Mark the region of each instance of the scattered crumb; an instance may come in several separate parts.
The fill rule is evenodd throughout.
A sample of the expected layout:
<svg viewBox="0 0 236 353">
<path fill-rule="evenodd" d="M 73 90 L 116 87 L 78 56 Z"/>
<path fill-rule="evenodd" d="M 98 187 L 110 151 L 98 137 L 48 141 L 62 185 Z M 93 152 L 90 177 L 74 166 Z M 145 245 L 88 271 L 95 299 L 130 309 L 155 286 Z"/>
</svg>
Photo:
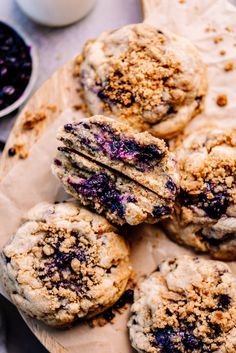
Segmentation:
<svg viewBox="0 0 236 353">
<path fill-rule="evenodd" d="M 223 37 L 221 36 L 216 36 L 216 38 L 215 36 L 213 40 L 215 44 L 217 44 L 223 41 Z"/>
<path fill-rule="evenodd" d="M 81 110 L 82 108 L 82 104 L 76 104 L 72 107 L 76 110 Z"/>
<path fill-rule="evenodd" d="M 19 158 L 22 159 L 26 159 L 28 157 L 29 153 L 27 150 L 22 150 L 19 154 Z"/>
<path fill-rule="evenodd" d="M 222 50 L 219 52 L 221 56 L 224 56 L 226 53 L 226 51 L 224 50 Z"/>
<path fill-rule="evenodd" d="M 228 26 L 227 27 L 226 25 L 225 30 L 229 32 L 233 32 L 234 31 L 232 27 Z"/>
<path fill-rule="evenodd" d="M 80 74 L 80 65 L 83 59 L 83 56 L 82 55 L 78 55 L 75 60 L 75 63 L 73 71 L 73 75 L 74 77 L 78 77 Z"/>
<path fill-rule="evenodd" d="M 234 63 L 232 62 L 227 62 L 224 67 L 224 69 L 226 72 L 231 71 L 234 69 Z"/>
<path fill-rule="evenodd" d="M 205 28 L 205 32 L 216 32 L 216 29 L 213 27 L 209 26 Z"/>
<path fill-rule="evenodd" d="M 47 109 L 53 113 L 55 113 L 57 110 L 57 106 L 55 105 L 49 105 L 45 107 L 47 108 L 45 109 Z"/>
<path fill-rule="evenodd" d="M 185 4 L 186 2 L 186 0 L 179 0 L 180 5 L 181 4 Z"/>
<path fill-rule="evenodd" d="M 217 105 L 221 107 L 223 107 L 227 105 L 228 101 L 227 96 L 224 94 L 220 95 L 219 95 L 216 100 Z"/>
<path fill-rule="evenodd" d="M 40 122 L 46 119 L 47 117 L 46 113 L 44 112 L 40 112 L 34 113 L 27 111 L 24 118 L 22 128 L 25 130 L 30 130 L 34 129 L 35 126 Z"/>
<path fill-rule="evenodd" d="M 18 155 L 20 159 L 24 159 L 28 157 L 29 153 L 25 148 L 25 145 L 23 144 L 15 144 L 10 148 L 8 150 L 8 156 L 10 157 L 14 157 L 12 156 Z"/>
</svg>

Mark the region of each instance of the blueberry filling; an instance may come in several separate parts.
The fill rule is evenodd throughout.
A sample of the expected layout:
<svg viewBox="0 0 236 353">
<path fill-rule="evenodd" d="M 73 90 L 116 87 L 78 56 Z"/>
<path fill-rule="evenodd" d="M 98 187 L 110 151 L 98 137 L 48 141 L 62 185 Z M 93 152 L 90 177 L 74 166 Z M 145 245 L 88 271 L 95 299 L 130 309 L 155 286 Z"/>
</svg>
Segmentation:
<svg viewBox="0 0 236 353">
<path fill-rule="evenodd" d="M 124 293 L 118 301 L 114 304 L 113 308 L 115 309 L 119 309 L 123 307 L 126 303 L 132 304 L 134 299 L 134 293 L 132 289 L 129 289 L 124 292 Z"/>
<path fill-rule="evenodd" d="M 81 274 L 75 273 L 71 267 L 71 263 L 73 259 L 78 259 L 82 263 L 88 260 L 84 251 L 80 248 L 78 244 L 76 244 L 67 252 L 63 252 L 59 250 L 60 244 L 59 240 L 55 245 L 54 249 L 54 253 L 48 257 L 46 257 L 43 265 L 41 269 L 39 269 L 39 277 L 43 282 L 48 276 L 51 281 L 51 286 L 56 288 L 60 287 L 78 292 L 82 289 L 83 284 L 81 282 Z M 54 273 L 55 274 L 59 275 L 59 279 L 53 280 Z M 63 274 L 66 272 L 69 278 L 64 278 Z"/>
<path fill-rule="evenodd" d="M 111 179 L 106 173 L 102 172 L 96 173 L 86 180 L 83 180 L 79 183 L 75 183 L 68 179 L 68 183 L 75 189 L 75 191 L 81 194 L 85 197 L 94 200 L 103 206 L 105 210 L 109 211 L 109 212 L 117 214 L 122 219 L 124 215 L 124 202 L 131 202 L 135 203 L 136 201 L 135 197 L 131 195 L 122 195 L 120 191 L 116 187 L 114 183 Z"/>
<path fill-rule="evenodd" d="M 168 206 L 154 206 L 153 209 L 152 213 L 153 217 L 158 218 L 163 217 L 161 216 L 167 215 L 171 213 L 171 208 Z"/>
<path fill-rule="evenodd" d="M 68 124 L 64 125 L 64 128 L 65 130 L 70 132 L 74 130 L 74 128 L 72 124 Z"/>
<path fill-rule="evenodd" d="M 110 105 L 118 105 L 122 107 L 128 108 L 132 106 L 135 102 L 135 97 L 132 91 L 126 88 L 128 87 L 126 81 L 122 82 L 122 80 L 123 74 L 119 71 L 115 71 L 117 72 L 114 72 L 112 80 L 108 78 L 103 85 L 103 87 L 99 90 L 97 94 L 100 99 L 106 103 Z M 116 82 L 117 80 L 119 83 L 119 88 Z"/>
<path fill-rule="evenodd" d="M 218 304 L 220 308 L 224 309 L 228 309 L 230 305 L 231 301 L 231 299 L 229 295 L 225 294 L 220 294 L 218 300 L 219 300 Z"/>
<path fill-rule="evenodd" d="M 146 145 L 142 145 L 135 141 L 135 139 L 122 137 L 112 131 L 110 127 L 102 124 L 95 123 L 94 125 L 98 126 L 100 129 L 99 133 L 93 134 L 100 149 L 104 154 L 109 156 L 110 159 L 124 161 L 129 164 L 135 165 L 136 169 L 142 171 L 148 170 L 153 168 L 164 156 L 164 152 L 159 149 L 156 145 L 152 144 Z"/>
<path fill-rule="evenodd" d="M 0 21 L 0 110 L 4 109 L 13 103 L 22 95 L 26 88 L 30 79 L 32 71 L 32 59 L 30 53 L 30 48 L 26 44 L 19 34 L 10 27 L 4 23 Z"/>
<path fill-rule="evenodd" d="M 155 339 L 155 345 L 159 348 L 161 353 L 179 353 L 183 352 L 188 353 L 192 352 L 196 349 L 202 349 L 202 342 L 197 338 L 190 332 L 171 328 L 171 327 L 167 326 L 166 328 L 162 328 L 157 330 L 153 332 Z"/>
<path fill-rule="evenodd" d="M 113 307 L 106 310 L 102 315 L 105 320 L 109 322 L 110 321 L 115 317 L 115 315 L 114 311 L 117 310 L 121 309 L 123 307 L 127 304 L 131 304 L 133 303 L 133 299 L 134 293 L 132 289 L 127 289 L 124 293 L 113 306 Z"/>
<path fill-rule="evenodd" d="M 175 194 L 177 190 L 177 187 L 175 183 L 170 179 L 171 180 L 168 180 L 166 184 L 166 188 L 171 191 L 171 192 Z"/>
<path fill-rule="evenodd" d="M 57 166 L 61 166 L 62 164 L 62 162 L 58 159 L 54 159 L 54 164 Z"/>
<path fill-rule="evenodd" d="M 207 182 L 206 186 L 205 191 L 197 195 L 192 195 L 181 190 L 180 195 L 184 205 L 195 205 L 199 208 L 203 209 L 209 217 L 215 219 L 219 219 L 226 211 L 230 203 L 230 199 L 227 191 L 220 192 L 216 192 L 213 185 Z"/>
</svg>

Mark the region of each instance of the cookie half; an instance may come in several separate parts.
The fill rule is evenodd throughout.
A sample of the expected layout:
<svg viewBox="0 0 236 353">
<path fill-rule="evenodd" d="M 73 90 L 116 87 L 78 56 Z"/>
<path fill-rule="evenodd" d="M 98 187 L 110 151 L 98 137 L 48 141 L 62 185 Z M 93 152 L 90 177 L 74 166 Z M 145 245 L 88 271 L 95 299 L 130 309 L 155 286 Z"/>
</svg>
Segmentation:
<svg viewBox="0 0 236 353">
<path fill-rule="evenodd" d="M 227 353 L 234 353 L 236 349 L 236 278 L 225 263 L 186 256 L 182 256 L 178 258 L 169 259 L 163 262 L 156 271 L 139 284 L 134 295 L 134 303 L 131 308 L 131 316 L 128 324 L 130 337 L 132 345 L 139 353 L 204 353 L 208 352 Z"/>
<path fill-rule="evenodd" d="M 146 132 L 142 133 L 138 133 L 130 129 L 130 127 L 105 116 L 96 116 L 75 123 L 67 124 L 59 130 L 57 137 L 66 146 L 84 155 L 125 175 L 149 189 L 164 198 L 175 199 L 179 179 L 179 175 L 174 157 L 169 151 L 164 141 L 154 137 L 150 134 Z"/>
<path fill-rule="evenodd" d="M 121 225 L 127 223 L 131 225 L 139 224 L 143 222 L 154 223 L 162 217 L 169 216 L 173 207 L 173 201 L 169 200 L 169 204 L 163 199 L 153 192 L 128 178 L 87 158 L 86 158 L 66 147 L 61 147 L 54 161 L 53 168 L 53 172 L 62 182 L 67 192 L 80 201 L 84 205 L 86 205 L 100 213 L 105 214 L 106 218 L 112 222 Z"/>
<path fill-rule="evenodd" d="M 175 211 L 172 220 L 165 223 L 165 229 L 173 240 L 192 247 L 198 251 L 205 252 L 210 252 L 213 257 L 224 260 L 236 260 L 236 129 L 230 129 L 226 130 L 222 129 L 206 128 L 195 132 L 186 138 L 176 151 L 181 177 L 180 188 L 180 195 L 177 200 Z"/>
<path fill-rule="evenodd" d="M 80 67 L 80 78 L 85 100 L 91 114 L 102 114 L 123 120 L 137 129 L 142 131 L 149 130 L 154 136 L 169 138 L 179 133 L 191 119 L 195 115 L 202 110 L 204 98 L 207 90 L 207 70 L 196 48 L 186 39 L 165 30 L 160 31 L 155 27 L 145 23 L 125 26 L 119 29 L 102 33 L 96 40 L 91 40 L 85 45 L 82 55 Z"/>
<path fill-rule="evenodd" d="M 52 204 L 46 203 L 41 203 L 29 211 L 27 218 L 8 245 L 3 249 L 1 257 L 1 268 L 3 283 L 13 303 L 20 309 L 27 314 L 43 321 L 47 324 L 55 327 L 66 326 L 79 318 L 89 318 L 103 311 L 115 303 L 124 292 L 131 270 L 129 260 L 129 250 L 123 238 L 117 234 L 117 230 L 103 218 L 73 203 Z"/>
</svg>

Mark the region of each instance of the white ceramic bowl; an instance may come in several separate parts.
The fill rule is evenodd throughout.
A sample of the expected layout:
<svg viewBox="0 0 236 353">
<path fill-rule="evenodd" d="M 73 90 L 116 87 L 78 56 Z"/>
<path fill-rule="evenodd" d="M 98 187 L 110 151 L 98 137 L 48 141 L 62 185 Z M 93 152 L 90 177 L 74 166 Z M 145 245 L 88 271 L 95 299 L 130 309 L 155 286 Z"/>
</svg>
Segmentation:
<svg viewBox="0 0 236 353">
<path fill-rule="evenodd" d="M 68 25 L 72 23 L 77 21 L 83 17 L 91 10 L 94 5 L 96 0 L 16 0 L 19 6 L 26 15 L 37 23 L 49 26 L 55 26 L 55 27 Z"/>
<path fill-rule="evenodd" d="M 33 88 L 36 81 L 38 70 L 38 58 L 37 51 L 34 45 L 30 40 L 27 35 L 26 35 L 14 25 L 13 25 L 7 21 L 1 18 L 0 19 L 1 23 L 2 22 L 13 29 L 24 41 L 30 48 L 30 53 L 32 61 L 32 70 L 30 79 L 26 88 L 20 97 L 13 103 L 0 111 L 0 118 L 5 116 L 9 114 L 21 106 L 29 96 Z"/>
</svg>

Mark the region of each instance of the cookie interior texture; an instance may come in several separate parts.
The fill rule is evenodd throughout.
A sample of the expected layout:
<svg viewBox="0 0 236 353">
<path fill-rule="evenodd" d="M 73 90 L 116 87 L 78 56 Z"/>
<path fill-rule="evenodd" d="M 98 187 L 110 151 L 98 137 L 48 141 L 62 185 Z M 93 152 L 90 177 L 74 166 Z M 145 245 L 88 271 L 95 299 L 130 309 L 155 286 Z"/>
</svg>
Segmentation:
<svg viewBox="0 0 236 353">
<path fill-rule="evenodd" d="M 173 201 L 170 200 L 168 205 L 165 200 L 161 200 L 155 193 L 122 175 L 108 168 L 102 166 L 89 159 L 84 157 L 70 149 L 66 147 L 61 147 L 54 162 L 53 171 L 62 182 L 67 192 L 77 199 L 83 204 L 91 207 L 99 213 L 105 213 L 107 219 L 114 223 L 118 223 L 121 225 L 127 223 L 132 225 L 139 224 L 143 222 L 153 223 L 162 216 L 169 215 L 173 206 Z"/>
<path fill-rule="evenodd" d="M 75 123 L 67 124 L 59 130 L 58 139 L 63 142 L 63 147 L 59 147 L 60 151 L 53 163 L 53 172 L 62 182 L 67 191 L 83 203 L 90 206 L 98 212 L 103 213 L 113 222 L 120 224 L 128 223 L 132 225 L 144 222 L 157 222 L 160 218 L 165 217 L 172 212 L 175 198 L 178 188 L 179 176 L 174 157 L 168 150 L 164 141 L 154 137 L 147 133 L 139 133 L 132 131 L 130 127 L 106 117 L 102 116 L 95 116 Z M 77 181 L 73 181 L 77 176 Z"/>
<path fill-rule="evenodd" d="M 236 260 L 236 129 L 230 129 L 225 130 L 219 129 L 205 128 L 190 135 L 183 141 L 176 151 L 181 176 L 180 187 L 180 195 L 177 200 L 175 211 L 171 221 L 165 222 L 165 229 L 172 238 L 182 244 L 188 245 L 201 252 L 209 252 L 216 258 L 224 260 Z"/>
<path fill-rule="evenodd" d="M 195 115 L 202 109 L 207 89 L 207 73 L 205 64 L 203 63 L 197 50 L 188 40 L 165 30 L 161 31 L 150 25 L 144 23 L 125 26 L 117 30 L 102 33 L 97 39 L 88 41 L 84 48 L 80 61 L 79 75 L 85 100 L 91 114 L 103 114 L 122 120 L 141 131 L 150 130 L 152 134 L 160 137 L 169 138 L 179 133 L 191 119 Z"/>
<path fill-rule="evenodd" d="M 102 217 L 92 213 L 74 203 L 55 204 L 43 203 L 36 206 L 29 211 L 27 218 L 8 245 L 3 249 L 1 257 L 1 273 L 4 285 L 14 304 L 27 314 L 55 327 L 66 326 L 79 318 L 89 318 L 103 311 L 115 303 L 124 292 L 131 270 L 129 260 L 129 250 L 123 238 L 117 234 L 117 230 Z"/>
<path fill-rule="evenodd" d="M 221 353 L 234 353 L 236 349 L 236 282 L 235 277 L 225 263 L 186 256 L 165 260 L 154 273 L 139 284 L 135 292 L 134 303 L 131 308 L 131 317 L 128 324 L 132 346 L 140 353 L 210 353 L 214 352 Z"/>
</svg>

